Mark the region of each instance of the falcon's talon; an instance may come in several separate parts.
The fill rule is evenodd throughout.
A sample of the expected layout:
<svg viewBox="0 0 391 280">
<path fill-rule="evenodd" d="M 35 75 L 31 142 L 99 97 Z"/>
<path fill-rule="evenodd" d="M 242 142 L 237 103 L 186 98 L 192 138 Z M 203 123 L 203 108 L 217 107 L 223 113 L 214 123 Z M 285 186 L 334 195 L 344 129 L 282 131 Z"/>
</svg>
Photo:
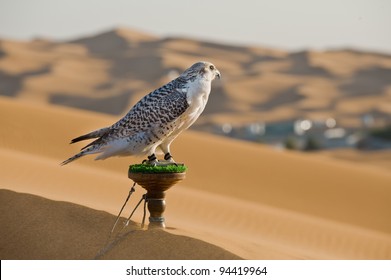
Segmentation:
<svg viewBox="0 0 391 280">
<path fill-rule="evenodd" d="M 172 164 L 176 166 L 178 166 L 177 164 L 170 153 L 168 152 L 167 152 L 164 157 L 164 162 L 166 162 L 166 164 Z"/>
<path fill-rule="evenodd" d="M 158 161 L 159 162 L 157 159 L 155 154 L 151 154 L 153 155 L 148 156 L 146 160 L 145 158 L 142 162 L 142 164 L 144 164 L 154 166 L 158 165 Z"/>
<path fill-rule="evenodd" d="M 167 161 L 171 161 L 172 160 L 173 162 L 173 159 L 170 153 L 168 152 L 167 152 L 164 157 L 165 160 Z"/>
<path fill-rule="evenodd" d="M 144 160 L 142 164 L 148 165 L 153 167 L 159 165 L 159 161 L 155 160 L 156 161 L 152 161 Z"/>
<path fill-rule="evenodd" d="M 177 163 L 173 161 L 162 160 L 158 162 L 157 165 L 162 166 L 166 166 L 173 165 L 178 166 L 178 165 Z"/>
</svg>

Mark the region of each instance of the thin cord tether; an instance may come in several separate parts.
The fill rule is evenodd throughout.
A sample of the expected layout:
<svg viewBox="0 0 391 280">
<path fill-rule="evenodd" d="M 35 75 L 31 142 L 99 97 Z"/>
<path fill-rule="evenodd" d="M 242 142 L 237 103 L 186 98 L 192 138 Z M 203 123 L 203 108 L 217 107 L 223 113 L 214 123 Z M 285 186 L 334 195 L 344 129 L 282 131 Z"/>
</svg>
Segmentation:
<svg viewBox="0 0 391 280">
<path fill-rule="evenodd" d="M 135 189 L 136 183 L 134 183 L 130 190 L 128 195 L 119 213 L 113 226 L 109 236 L 104 247 L 99 251 L 95 258 L 97 259 L 99 258 L 113 246 L 118 238 L 121 238 L 120 234 L 128 225 L 132 216 L 137 209 L 140 204 L 141 204 L 142 200 L 144 200 L 144 212 L 143 217 L 142 224 L 141 228 L 143 228 L 146 214 L 146 206 L 147 200 L 146 195 L 145 193 L 135 207 L 130 215 L 124 223 L 124 225 L 115 237 L 115 240 L 110 242 L 113 233 L 120 218 L 120 216 L 130 198 L 130 197 L 135 191 Z"/>
<path fill-rule="evenodd" d="M 147 195 L 145 193 L 143 196 L 144 200 L 143 215 L 141 227 L 142 229 L 144 228 L 146 213 L 146 208 L 148 201 Z"/>
<path fill-rule="evenodd" d="M 125 229 L 124 228 L 128 226 L 129 223 L 131 218 L 136 210 L 143 200 L 146 200 L 146 195 L 144 194 L 133 210 L 128 218 L 125 222 L 123 227 L 122 228 L 120 232 L 123 232 L 121 231 Z"/>
<path fill-rule="evenodd" d="M 136 183 L 134 182 L 133 186 L 132 186 L 126 199 L 118 215 L 110 233 L 110 238 L 112 233 L 113 233 L 116 226 L 120 218 L 120 216 L 128 201 L 130 197 L 135 191 L 135 189 Z"/>
</svg>

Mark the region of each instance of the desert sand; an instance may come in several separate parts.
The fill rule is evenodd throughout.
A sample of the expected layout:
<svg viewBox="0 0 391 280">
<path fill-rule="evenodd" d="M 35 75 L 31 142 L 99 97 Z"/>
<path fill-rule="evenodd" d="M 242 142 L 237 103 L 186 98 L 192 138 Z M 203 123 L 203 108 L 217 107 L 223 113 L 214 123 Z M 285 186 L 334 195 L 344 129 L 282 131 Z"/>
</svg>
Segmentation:
<svg viewBox="0 0 391 280">
<path fill-rule="evenodd" d="M 162 230 L 142 230 L 138 224 L 134 223 L 129 224 L 126 230 L 117 235 L 109 236 L 114 217 L 106 212 L 95 210 L 71 203 L 51 200 L 29 194 L 18 193 L 3 189 L 0 190 L 1 212 L 10 214 L 1 216 L 0 221 L 4 225 L 0 231 L 3 238 L 2 242 L 1 259 L 59 259 L 63 260 L 78 259 L 173 259 L 238 259 L 238 257 L 218 247 L 199 240 L 184 236 L 174 235 Z M 183 254 L 190 251 L 192 254 Z"/>
<path fill-rule="evenodd" d="M 210 125 L 218 127 L 225 123 L 242 124 L 309 118 L 315 121 L 332 117 L 341 125 L 357 129 L 363 125 L 361 118 L 367 114 L 373 116 L 376 126 L 391 122 L 391 55 L 345 50 L 291 52 L 260 47 L 232 46 L 183 38 L 162 38 L 123 28 L 119 28 L 87 37 L 65 42 L 57 42 L 41 39 L 25 42 L 0 39 L 0 259 L 391 259 L 391 151 L 361 152 L 350 150 L 335 150 L 309 154 L 277 150 L 265 145 L 231 140 L 199 132 Z M 60 166 L 61 162 L 77 152 L 86 143 L 68 144 L 71 139 L 92 130 L 112 124 L 141 97 L 167 81 L 199 59 L 212 61 L 222 73 L 224 79 L 214 83 L 208 105 L 196 125 L 198 130 L 188 130 L 172 144 L 172 153 L 176 161 L 188 165 L 186 179 L 167 192 L 165 217 L 168 228 L 163 231 L 141 230 L 142 210 L 137 211 L 130 224 L 123 232 L 108 239 L 109 232 L 132 184 L 127 175 L 128 165 L 141 162 L 142 158 L 114 158 L 95 162 L 93 156 L 83 158 L 67 166 Z M 144 192 L 139 186 L 122 216 L 127 217 Z"/>
<path fill-rule="evenodd" d="M 266 146 L 231 140 L 192 131 L 184 132 L 172 146 L 172 152 L 177 162 L 184 162 L 189 168 L 186 179 L 168 191 L 166 216 L 167 230 L 158 232 L 139 230 L 143 211 L 137 211 L 126 234 L 107 248 L 107 237 L 132 183 L 127 177 L 128 165 L 140 162 L 142 158 L 114 158 L 103 161 L 94 161 L 92 157 L 83 158 L 67 166 L 60 166 L 60 162 L 76 152 L 84 144 L 68 145 L 69 140 L 81 134 L 113 123 L 118 118 L 107 115 L 51 105 L 19 98 L 0 97 L 0 189 L 1 210 L 0 249 L 1 259 L 232 259 L 391 259 L 391 175 L 386 168 L 363 164 L 358 165 L 326 155 L 306 155 L 298 153 L 278 151 Z M 130 213 L 132 207 L 144 192 L 138 186 L 129 206 L 125 209 L 124 218 Z"/>
<path fill-rule="evenodd" d="M 16 97 L 38 103 L 60 105 L 115 115 L 123 114 L 142 96 L 164 83 L 197 61 L 204 60 L 213 62 L 223 74 L 223 79 L 213 85 L 213 94 L 205 111 L 196 125 L 201 128 L 204 123 L 219 125 L 228 122 L 242 124 L 261 121 L 268 122 L 306 118 L 317 120 L 332 117 L 336 119 L 339 125 L 358 128 L 361 124 L 360 119 L 364 114 L 370 114 L 379 125 L 391 121 L 391 55 L 352 50 L 330 50 L 326 51 L 310 50 L 292 52 L 255 46 L 234 46 L 204 41 L 181 38 L 163 38 L 124 28 L 117 28 L 70 41 L 60 42 L 45 40 L 36 40 L 24 42 L 0 39 L 0 95 Z"/>
</svg>

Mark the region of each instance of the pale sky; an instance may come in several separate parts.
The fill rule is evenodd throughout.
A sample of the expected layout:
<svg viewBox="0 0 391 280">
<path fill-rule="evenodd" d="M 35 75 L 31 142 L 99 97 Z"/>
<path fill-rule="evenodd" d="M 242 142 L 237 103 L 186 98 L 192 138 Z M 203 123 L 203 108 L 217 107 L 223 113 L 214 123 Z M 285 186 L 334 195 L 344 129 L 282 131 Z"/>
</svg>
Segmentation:
<svg viewBox="0 0 391 280">
<path fill-rule="evenodd" d="M 242 45 L 253 45 L 282 48 L 287 50 L 341 48 L 347 47 L 391 53 L 391 0 L 242 0 L 238 1 L 206 0 L 195 0 L 191 1 L 179 0 L 154 1 L 148 0 L 16 0 L 0 0 L 0 38 L 27 40 L 36 37 L 44 37 L 59 40 L 66 40 L 95 34 L 118 26 L 132 28 L 162 36 L 181 36 L 218 42 Z"/>
</svg>

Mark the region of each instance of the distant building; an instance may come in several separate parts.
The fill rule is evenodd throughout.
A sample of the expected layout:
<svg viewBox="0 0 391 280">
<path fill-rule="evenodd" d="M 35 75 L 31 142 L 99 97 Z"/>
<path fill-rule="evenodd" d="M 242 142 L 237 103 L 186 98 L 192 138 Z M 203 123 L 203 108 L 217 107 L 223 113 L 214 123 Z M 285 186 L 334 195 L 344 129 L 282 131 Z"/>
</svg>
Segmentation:
<svg viewBox="0 0 391 280">
<path fill-rule="evenodd" d="M 255 122 L 239 125 L 234 125 L 230 123 L 226 123 L 219 125 L 211 123 L 204 123 L 195 127 L 196 129 L 237 139 L 268 144 L 280 149 L 281 148 L 303 150 L 330 149 L 341 148 L 351 148 L 374 149 L 391 148 L 391 141 L 388 141 L 372 137 L 365 137 L 366 134 L 356 128 L 339 127 L 335 118 L 328 118 L 323 120 L 312 120 L 308 119 L 288 120 L 269 123 L 259 122 Z M 365 126 L 372 126 L 371 116 L 368 115 L 362 118 Z"/>
</svg>

